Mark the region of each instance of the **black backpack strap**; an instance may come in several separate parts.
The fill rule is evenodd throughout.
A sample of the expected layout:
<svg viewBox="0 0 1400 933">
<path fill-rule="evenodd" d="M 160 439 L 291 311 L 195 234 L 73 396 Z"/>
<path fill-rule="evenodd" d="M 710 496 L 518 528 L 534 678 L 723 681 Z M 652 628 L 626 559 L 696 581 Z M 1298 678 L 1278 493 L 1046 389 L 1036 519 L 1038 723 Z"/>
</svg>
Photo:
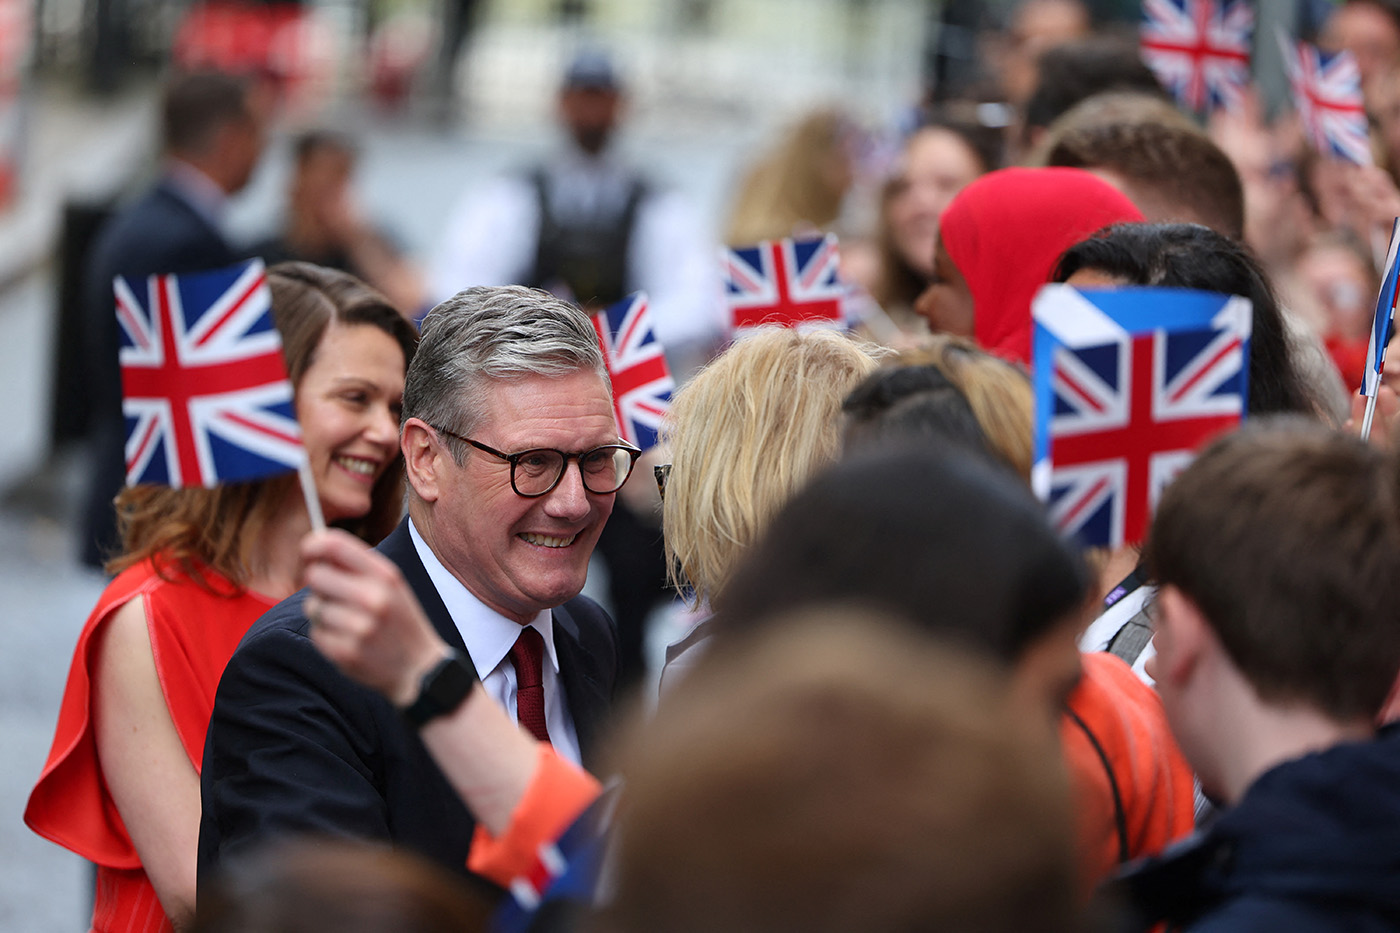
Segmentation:
<svg viewBox="0 0 1400 933">
<path fill-rule="evenodd" d="M 1064 713 L 1085 735 L 1098 756 L 1108 778 L 1114 806 L 1116 831 L 1118 839 L 1118 858 L 1120 864 L 1130 860 L 1130 849 L 1128 835 L 1127 818 L 1120 787 L 1108 756 L 1098 738 L 1081 717 L 1066 705 L 1063 709 Z"/>
</svg>

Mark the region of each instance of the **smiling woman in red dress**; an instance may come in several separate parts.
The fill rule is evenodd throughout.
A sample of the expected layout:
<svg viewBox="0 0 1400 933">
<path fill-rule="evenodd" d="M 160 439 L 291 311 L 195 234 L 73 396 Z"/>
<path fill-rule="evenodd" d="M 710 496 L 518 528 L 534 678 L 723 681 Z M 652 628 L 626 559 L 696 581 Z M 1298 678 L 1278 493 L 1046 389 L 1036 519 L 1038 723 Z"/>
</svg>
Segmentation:
<svg viewBox="0 0 1400 933">
<path fill-rule="evenodd" d="M 117 499 L 124 551 L 108 565 L 118 575 L 107 588 L 79 636 L 48 761 L 29 799 L 24 820 L 35 832 L 97 863 L 97 884 L 91 929 L 97 933 L 154 933 L 186 925 L 194 910 L 197 837 L 200 823 L 199 768 L 216 687 L 227 661 L 244 633 L 262 613 L 297 589 L 297 545 L 311 524 L 294 475 L 212 489 L 128 488 Z M 417 344 L 414 329 L 385 299 L 350 275 L 300 263 L 273 266 L 268 278 L 304 441 L 326 519 L 373 543 L 393 528 L 401 512 L 403 471 L 398 446 L 398 420 L 406 366 Z"/>
</svg>

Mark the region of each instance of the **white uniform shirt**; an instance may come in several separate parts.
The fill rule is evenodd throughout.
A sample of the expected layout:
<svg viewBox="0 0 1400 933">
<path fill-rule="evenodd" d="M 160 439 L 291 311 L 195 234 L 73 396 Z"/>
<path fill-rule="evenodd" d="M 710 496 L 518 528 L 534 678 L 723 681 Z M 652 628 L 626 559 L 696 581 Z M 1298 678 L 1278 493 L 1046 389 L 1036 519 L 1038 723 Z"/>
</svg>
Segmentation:
<svg viewBox="0 0 1400 933">
<path fill-rule="evenodd" d="M 697 219 L 680 193 L 649 191 L 639 205 L 627 255 L 628 287 L 646 292 L 658 339 L 670 351 L 714 344 L 723 339 L 728 325 L 719 274 L 718 247 L 701 236 Z M 503 177 L 462 199 L 456 207 L 431 268 L 429 286 L 435 303 L 468 287 L 513 284 L 526 280 L 535 263 L 540 225 L 538 194 L 532 179 L 523 174 Z M 619 211 L 629 192 L 632 174 L 605 154 L 597 159 L 572 148 L 545 166 L 551 210 L 557 218 L 593 215 L 598 204 L 611 204 Z"/>
</svg>

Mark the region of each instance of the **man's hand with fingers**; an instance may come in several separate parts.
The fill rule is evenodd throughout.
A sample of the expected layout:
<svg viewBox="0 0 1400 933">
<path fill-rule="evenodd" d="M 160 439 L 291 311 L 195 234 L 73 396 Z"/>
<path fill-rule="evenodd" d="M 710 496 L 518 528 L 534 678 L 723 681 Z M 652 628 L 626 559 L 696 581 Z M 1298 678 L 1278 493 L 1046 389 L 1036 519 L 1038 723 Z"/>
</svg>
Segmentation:
<svg viewBox="0 0 1400 933">
<path fill-rule="evenodd" d="M 1400 397 L 1390 385 L 1383 383 L 1377 390 L 1377 403 L 1368 440 L 1372 445 L 1381 448 L 1388 448 L 1392 446 L 1393 439 L 1400 427 L 1395 424 L 1400 416 Z M 1348 432 L 1359 436 L 1364 417 L 1367 399 L 1359 394 L 1352 396 L 1351 417 L 1344 426 Z"/>
</svg>

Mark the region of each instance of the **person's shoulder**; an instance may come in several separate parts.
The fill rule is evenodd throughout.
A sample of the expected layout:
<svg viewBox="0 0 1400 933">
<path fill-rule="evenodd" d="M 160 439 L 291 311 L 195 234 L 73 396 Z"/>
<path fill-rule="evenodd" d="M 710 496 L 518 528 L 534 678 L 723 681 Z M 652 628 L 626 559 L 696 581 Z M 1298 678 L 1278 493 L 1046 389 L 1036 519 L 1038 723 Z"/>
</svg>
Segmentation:
<svg viewBox="0 0 1400 933">
<path fill-rule="evenodd" d="M 379 695 L 348 678 L 322 654 L 310 637 L 310 623 L 301 606 L 307 591 L 302 589 L 268 610 L 250 626 L 233 651 L 219 684 L 219 701 L 225 714 L 229 714 L 230 704 L 250 709 L 274 696 L 280 704 L 292 697 L 301 697 L 300 702 L 322 702 L 356 710 L 356 717 L 370 717 Z"/>
<path fill-rule="evenodd" d="M 1318 903 L 1297 898 L 1277 896 L 1266 893 L 1250 893 L 1227 899 L 1183 928 L 1183 933 L 1274 933 L 1285 930 L 1291 933 L 1379 933 L 1396 929 L 1397 918 L 1350 907 L 1340 901 L 1330 904 Z"/>
<path fill-rule="evenodd" d="M 104 286 L 112 276 L 120 274 L 138 276 L 159 272 L 187 272 L 229 265 L 238 258 L 218 230 L 174 194 L 158 184 L 135 200 L 118 209 L 101 228 L 94 243 L 90 268 L 96 269 L 96 277 Z"/>
<path fill-rule="evenodd" d="M 135 197 L 116 208 L 108 224 L 108 229 L 118 231 L 135 227 L 151 227 L 157 222 L 173 222 L 182 226 L 193 225 L 206 226 L 201 217 L 180 198 L 163 182 L 158 180 Z"/>
<path fill-rule="evenodd" d="M 147 558 L 125 568 L 115 575 L 104 590 L 98 604 L 119 600 L 123 601 L 144 590 L 151 590 L 160 588 L 168 583 L 157 574 L 153 561 Z"/>
<path fill-rule="evenodd" d="M 1095 719 L 1106 717 L 1114 721 L 1135 722 L 1146 718 L 1155 721 L 1161 716 L 1161 702 L 1157 693 L 1140 679 L 1129 665 L 1120 658 L 1107 652 L 1095 651 L 1081 654 L 1082 674 L 1080 682 L 1069 698 L 1070 705 L 1082 716 Z"/>
<path fill-rule="evenodd" d="M 249 645 L 260 640 L 305 640 L 309 642 L 309 621 L 303 609 L 303 603 L 308 591 L 303 589 L 284 599 L 265 612 L 250 628 L 244 638 L 240 650 Z"/>
</svg>

